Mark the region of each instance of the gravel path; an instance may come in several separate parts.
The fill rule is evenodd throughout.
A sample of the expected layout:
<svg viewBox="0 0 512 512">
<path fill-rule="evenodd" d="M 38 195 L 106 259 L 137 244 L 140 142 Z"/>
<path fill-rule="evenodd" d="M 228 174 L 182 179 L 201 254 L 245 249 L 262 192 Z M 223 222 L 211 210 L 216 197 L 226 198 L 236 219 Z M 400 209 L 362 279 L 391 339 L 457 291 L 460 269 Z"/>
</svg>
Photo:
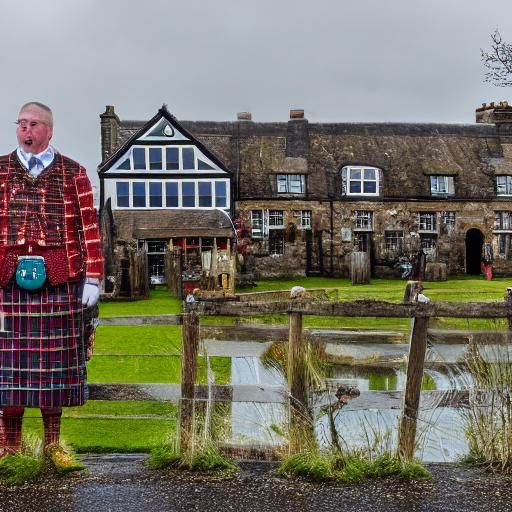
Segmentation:
<svg viewBox="0 0 512 512">
<path fill-rule="evenodd" d="M 240 472 L 234 476 L 224 478 L 179 472 L 152 471 L 144 467 L 142 455 L 105 455 L 83 457 L 89 469 L 88 474 L 41 480 L 36 484 L 14 487 L 0 487 L 0 511 L 5 512 L 93 512 L 128 512 L 229 511 L 245 512 L 286 511 L 343 512 L 362 511 L 388 512 L 445 511 L 455 512 L 470 511 L 503 512 L 512 510 L 512 478 L 490 475 L 482 471 L 450 465 L 434 465 L 428 466 L 434 477 L 431 481 L 403 482 L 388 479 L 376 480 L 356 485 L 345 485 L 329 483 L 316 484 L 300 481 L 290 481 L 276 477 L 274 473 L 275 465 L 259 462 L 244 462 Z"/>
</svg>

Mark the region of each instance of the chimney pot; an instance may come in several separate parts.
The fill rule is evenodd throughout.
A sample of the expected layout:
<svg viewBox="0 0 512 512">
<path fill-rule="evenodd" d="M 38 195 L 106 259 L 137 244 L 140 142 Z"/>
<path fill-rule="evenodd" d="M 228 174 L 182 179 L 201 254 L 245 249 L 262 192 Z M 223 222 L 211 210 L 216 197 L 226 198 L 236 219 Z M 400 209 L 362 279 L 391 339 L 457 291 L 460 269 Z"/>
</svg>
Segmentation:
<svg viewBox="0 0 512 512">
<path fill-rule="evenodd" d="M 251 112 L 238 112 L 237 115 L 237 120 L 242 121 L 240 120 L 247 121 L 252 121 L 252 116 Z"/>
<path fill-rule="evenodd" d="M 302 109 L 294 109 L 290 110 L 290 119 L 304 119 L 304 110 Z"/>
</svg>

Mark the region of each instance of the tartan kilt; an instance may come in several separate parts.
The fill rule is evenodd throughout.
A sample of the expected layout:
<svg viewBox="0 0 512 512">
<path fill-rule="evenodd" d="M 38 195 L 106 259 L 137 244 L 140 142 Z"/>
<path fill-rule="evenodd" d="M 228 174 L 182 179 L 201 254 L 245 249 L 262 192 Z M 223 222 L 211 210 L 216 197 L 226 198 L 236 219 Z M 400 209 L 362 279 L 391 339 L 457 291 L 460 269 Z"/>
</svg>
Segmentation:
<svg viewBox="0 0 512 512">
<path fill-rule="evenodd" d="M 83 286 L 81 282 L 52 286 L 47 281 L 41 289 L 34 291 L 23 290 L 13 283 L 0 290 L 0 408 L 8 406 L 49 407 L 75 406 L 84 404 L 88 394 L 86 382 L 86 352 L 84 322 L 84 311 L 81 300 Z"/>
</svg>

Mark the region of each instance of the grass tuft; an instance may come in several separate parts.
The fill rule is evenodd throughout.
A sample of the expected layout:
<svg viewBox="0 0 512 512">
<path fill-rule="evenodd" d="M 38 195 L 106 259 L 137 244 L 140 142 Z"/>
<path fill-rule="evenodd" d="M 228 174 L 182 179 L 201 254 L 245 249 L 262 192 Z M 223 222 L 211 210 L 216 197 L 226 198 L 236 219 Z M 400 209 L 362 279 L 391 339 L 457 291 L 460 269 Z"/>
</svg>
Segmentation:
<svg viewBox="0 0 512 512">
<path fill-rule="evenodd" d="M 512 475 L 512 356 L 507 345 L 486 346 L 479 346 L 473 343 L 470 347 L 466 361 L 468 371 L 473 380 L 473 389 L 470 395 L 470 404 L 462 413 L 466 423 L 466 434 L 470 447 L 470 456 L 466 458 L 466 462 L 487 466 L 490 470 Z"/>
<path fill-rule="evenodd" d="M 195 451 L 191 460 L 185 460 L 181 455 L 177 439 L 172 438 L 169 442 L 156 447 L 152 450 L 146 464 L 152 469 L 174 468 L 200 472 L 231 472 L 235 471 L 239 468 L 234 461 L 223 455 L 213 443 L 209 443 Z"/>
<path fill-rule="evenodd" d="M 281 462 L 277 475 L 289 478 L 295 478 L 299 477 L 314 481 L 323 481 L 336 480 L 347 483 L 355 483 L 374 478 L 395 477 L 406 480 L 415 480 L 432 478 L 430 474 L 421 463 L 416 461 L 406 462 L 389 453 L 382 454 L 372 460 L 368 458 L 361 452 L 334 455 L 330 452 L 308 451 L 287 457 Z"/>
<path fill-rule="evenodd" d="M 7 455 L 0 459 L 0 480 L 6 483 L 11 484 L 18 485 L 36 480 L 41 474 L 44 468 L 44 460 L 41 440 L 35 436 L 29 436 L 24 438 L 23 446 L 20 452 Z"/>
</svg>

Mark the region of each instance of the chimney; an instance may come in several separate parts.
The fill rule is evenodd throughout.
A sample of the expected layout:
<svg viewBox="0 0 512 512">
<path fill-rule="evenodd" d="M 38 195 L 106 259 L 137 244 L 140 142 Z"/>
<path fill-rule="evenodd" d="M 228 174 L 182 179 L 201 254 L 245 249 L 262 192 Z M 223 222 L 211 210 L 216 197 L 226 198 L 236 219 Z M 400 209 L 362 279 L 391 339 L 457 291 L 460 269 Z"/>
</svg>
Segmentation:
<svg viewBox="0 0 512 512">
<path fill-rule="evenodd" d="M 102 162 L 108 159 L 114 152 L 118 144 L 119 129 L 120 121 L 112 105 L 107 105 L 104 113 L 100 115 L 101 123 L 101 138 L 102 158 Z"/>
<path fill-rule="evenodd" d="M 304 116 L 304 109 L 291 109 L 287 128 L 286 153 L 286 157 L 299 158 L 307 158 L 309 153 L 309 130 L 308 121 Z"/>
</svg>

